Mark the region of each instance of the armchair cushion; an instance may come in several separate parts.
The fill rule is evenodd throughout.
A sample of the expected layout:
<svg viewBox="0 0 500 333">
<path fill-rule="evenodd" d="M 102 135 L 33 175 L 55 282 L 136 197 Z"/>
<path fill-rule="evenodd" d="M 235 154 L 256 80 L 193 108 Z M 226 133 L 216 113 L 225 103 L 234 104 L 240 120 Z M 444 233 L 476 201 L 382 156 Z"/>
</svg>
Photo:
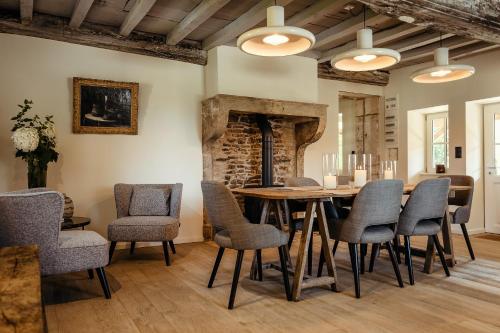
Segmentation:
<svg viewBox="0 0 500 333">
<path fill-rule="evenodd" d="M 108 239 L 111 241 L 165 241 L 172 240 L 178 235 L 179 227 L 179 220 L 170 216 L 128 216 L 117 219 L 108 225 Z"/>
<path fill-rule="evenodd" d="M 233 225 L 228 229 L 221 231 L 216 234 L 214 239 L 217 244 L 222 247 L 240 250 L 249 250 L 258 249 L 279 247 L 287 244 L 288 240 L 288 234 L 269 224 L 259 224 L 243 223 L 241 224 Z"/>
<path fill-rule="evenodd" d="M 132 216 L 167 216 L 169 212 L 169 207 L 168 203 L 170 194 L 169 190 L 158 189 L 156 188 L 134 187 L 129 209 L 129 215 Z"/>
</svg>

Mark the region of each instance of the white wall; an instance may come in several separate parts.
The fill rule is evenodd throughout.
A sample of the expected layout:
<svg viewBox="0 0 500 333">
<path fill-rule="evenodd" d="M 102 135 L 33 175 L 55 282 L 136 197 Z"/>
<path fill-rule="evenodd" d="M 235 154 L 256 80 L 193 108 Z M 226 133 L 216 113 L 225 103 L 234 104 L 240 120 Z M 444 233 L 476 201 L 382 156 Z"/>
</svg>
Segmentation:
<svg viewBox="0 0 500 333">
<path fill-rule="evenodd" d="M 480 200 L 483 180 L 481 173 L 477 173 L 477 165 L 470 164 L 473 159 L 482 158 L 481 153 L 469 147 L 474 141 L 482 143 L 482 139 L 477 137 L 477 116 L 473 112 L 482 112 L 481 107 L 467 112 L 466 102 L 500 96 L 500 86 L 498 79 L 500 75 L 500 50 L 460 60 L 458 62 L 473 65 L 476 69 L 476 74 L 470 78 L 453 82 L 437 84 L 421 84 L 413 83 L 409 77 L 414 70 L 431 65 L 430 63 L 413 66 L 391 71 L 390 83 L 385 89 L 385 96 L 392 96 L 399 95 L 400 111 L 400 145 L 399 164 L 404 178 L 408 178 L 408 171 L 409 151 L 403 147 L 409 146 L 408 137 L 408 111 L 441 105 L 449 105 L 450 147 L 450 164 L 449 173 L 468 173 L 475 177 L 476 183 L 476 197 Z M 476 200 L 473 209 L 473 216 L 470 223 L 469 228 L 475 231 L 481 231 L 484 226 L 484 211 L 481 211 L 483 203 Z M 455 159 L 454 154 L 454 146 L 463 146 L 462 159 Z"/>
<path fill-rule="evenodd" d="M 16 105 L 26 99 L 33 99 L 35 112 L 42 115 L 53 114 L 57 128 L 57 149 L 60 153 L 60 161 L 49 166 L 48 186 L 67 193 L 75 201 L 75 215 L 92 217 L 91 228 L 106 236 L 107 224 L 116 216 L 112 186 L 118 182 L 141 183 L 163 183 L 182 182 L 184 185 L 179 242 L 198 241 L 202 239 L 202 207 L 200 183 L 202 176 L 201 127 L 201 101 L 204 95 L 203 75 L 204 71 L 202 66 L 29 37 L 0 34 L 0 148 L 0 191 L 7 191 L 26 187 L 26 165 L 22 160 L 14 158 L 14 148 L 10 141 L 11 117 L 19 111 Z M 74 76 L 97 79 L 138 82 L 140 86 L 139 99 L 139 136 L 72 134 L 72 80 Z"/>
<path fill-rule="evenodd" d="M 384 87 L 376 86 L 322 79 L 318 80 L 319 89 L 318 102 L 329 105 L 327 109 L 327 123 L 324 134 L 319 140 L 308 147 L 305 152 L 305 167 L 304 172 L 305 176 L 314 178 L 322 184 L 322 154 L 325 152 L 338 152 L 338 127 L 339 95 L 340 92 L 351 92 L 363 94 L 383 96 Z"/>
<path fill-rule="evenodd" d="M 317 102 L 318 94 L 317 61 L 314 59 L 297 56 L 281 57 L 260 57 L 246 54 L 235 47 L 221 46 L 208 51 L 208 63 L 205 69 L 206 98 L 211 97 L 217 94 L 227 94 L 294 101 L 307 102 Z"/>
</svg>

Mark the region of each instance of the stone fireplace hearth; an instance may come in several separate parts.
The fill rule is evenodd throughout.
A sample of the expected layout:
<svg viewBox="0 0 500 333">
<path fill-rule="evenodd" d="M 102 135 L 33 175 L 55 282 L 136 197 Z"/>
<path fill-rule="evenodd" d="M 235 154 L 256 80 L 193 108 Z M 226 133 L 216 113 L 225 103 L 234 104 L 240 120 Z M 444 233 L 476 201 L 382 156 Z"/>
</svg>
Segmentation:
<svg viewBox="0 0 500 333">
<path fill-rule="evenodd" d="M 256 120 L 258 115 L 265 115 L 270 123 L 274 134 L 273 157 L 273 184 L 282 184 L 287 177 L 298 176 L 304 176 L 304 153 L 307 146 L 320 138 L 325 128 L 327 105 L 228 95 L 217 95 L 202 102 L 202 116 L 203 162 L 203 179 L 208 180 L 217 180 L 224 181 L 229 188 L 235 188 L 247 186 L 257 186 L 261 184 L 262 166 L 262 145 L 261 134 Z M 210 238 L 212 234 L 211 226 L 204 223 L 204 238 Z"/>
</svg>

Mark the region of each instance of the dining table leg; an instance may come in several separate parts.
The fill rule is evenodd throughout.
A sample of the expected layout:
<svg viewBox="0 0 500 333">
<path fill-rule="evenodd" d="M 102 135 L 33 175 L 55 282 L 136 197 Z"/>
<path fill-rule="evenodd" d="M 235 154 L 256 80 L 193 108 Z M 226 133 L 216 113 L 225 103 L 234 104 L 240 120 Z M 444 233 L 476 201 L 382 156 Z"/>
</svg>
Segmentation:
<svg viewBox="0 0 500 333">
<path fill-rule="evenodd" d="M 451 267 L 455 266 L 455 261 L 453 245 L 450 218 L 449 211 L 447 205 L 443 219 L 442 230 L 442 234 L 444 251 L 447 265 Z M 434 243 L 432 237 L 428 237 L 426 254 L 424 266 L 424 272 L 428 274 L 432 274 L 435 258 L 435 248 Z"/>
<path fill-rule="evenodd" d="M 263 202 L 260 220 L 259 224 L 263 224 L 267 223 L 269 217 L 270 207 L 271 209 L 270 200 L 266 198 Z M 253 280 L 257 280 L 258 278 L 257 256 L 256 252 L 255 250 L 254 254 L 250 271 L 250 279 Z"/>
<path fill-rule="evenodd" d="M 282 209 L 282 204 L 281 200 L 274 200 L 275 215 L 277 220 L 278 224 L 280 230 L 285 231 L 285 221 L 283 215 L 284 212 L 286 215 L 286 210 L 285 213 Z M 293 270 L 293 265 L 288 246 L 287 246 L 285 250 L 286 259 L 288 264 L 289 268 Z M 283 209 L 285 208 L 283 205 Z"/>
<path fill-rule="evenodd" d="M 327 268 L 328 274 L 329 276 L 334 278 L 335 282 L 331 284 L 331 288 L 333 291 L 337 291 L 337 276 L 335 264 L 333 256 L 333 252 L 331 250 L 330 241 L 331 243 L 329 232 L 325 211 L 324 206 L 324 202 L 318 201 L 316 208 L 316 215 L 318 220 L 319 232 L 321 238 L 322 250 Z"/>
</svg>

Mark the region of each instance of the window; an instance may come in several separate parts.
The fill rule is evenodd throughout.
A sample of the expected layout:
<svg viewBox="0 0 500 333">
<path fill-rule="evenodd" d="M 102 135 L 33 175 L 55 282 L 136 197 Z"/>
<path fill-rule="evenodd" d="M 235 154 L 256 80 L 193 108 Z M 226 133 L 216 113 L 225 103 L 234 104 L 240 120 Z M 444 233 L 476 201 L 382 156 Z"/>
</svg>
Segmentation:
<svg viewBox="0 0 500 333">
<path fill-rule="evenodd" d="M 343 170 L 343 120 L 342 113 L 339 113 L 338 116 L 338 144 L 339 142 L 338 151 L 338 166 L 339 170 Z"/>
<path fill-rule="evenodd" d="M 438 164 L 444 164 L 447 169 L 449 165 L 449 141 L 448 118 L 448 112 L 442 112 L 440 113 L 434 113 L 426 115 L 426 121 L 427 131 L 426 140 L 427 144 L 426 149 L 427 172 L 431 173 L 435 172 L 435 166 Z"/>
</svg>

